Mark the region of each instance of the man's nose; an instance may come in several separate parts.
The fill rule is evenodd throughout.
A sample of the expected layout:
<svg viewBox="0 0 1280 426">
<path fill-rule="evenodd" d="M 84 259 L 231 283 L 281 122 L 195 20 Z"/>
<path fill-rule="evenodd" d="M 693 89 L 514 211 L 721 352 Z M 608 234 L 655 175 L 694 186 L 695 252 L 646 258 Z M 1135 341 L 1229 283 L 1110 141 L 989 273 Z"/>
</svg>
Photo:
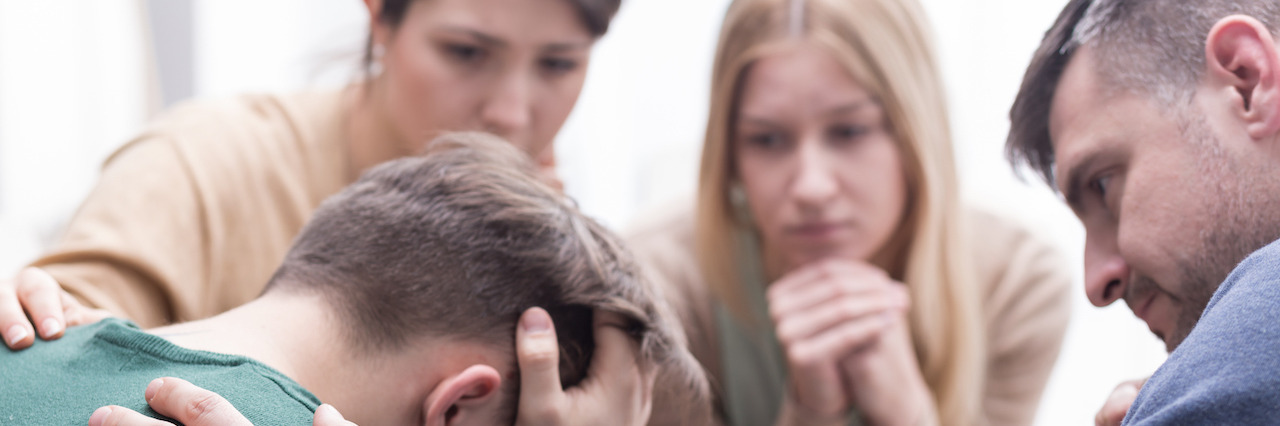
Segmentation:
<svg viewBox="0 0 1280 426">
<path fill-rule="evenodd" d="M 1131 271 L 1126 261 L 1117 253 L 1091 253 L 1086 249 L 1085 260 L 1085 284 L 1087 296 L 1091 303 L 1099 307 L 1104 307 L 1124 297 L 1130 278 Z"/>
</svg>

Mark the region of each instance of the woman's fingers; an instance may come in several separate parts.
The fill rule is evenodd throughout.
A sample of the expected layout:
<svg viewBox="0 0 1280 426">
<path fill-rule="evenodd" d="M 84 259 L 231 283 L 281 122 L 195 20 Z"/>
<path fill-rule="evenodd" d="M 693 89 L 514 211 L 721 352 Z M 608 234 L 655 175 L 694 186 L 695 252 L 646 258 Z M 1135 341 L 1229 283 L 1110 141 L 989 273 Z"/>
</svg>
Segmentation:
<svg viewBox="0 0 1280 426">
<path fill-rule="evenodd" d="M 55 279 L 42 269 L 30 267 L 22 270 L 19 274 L 16 281 L 16 290 L 19 302 L 25 309 L 37 329 L 38 335 L 42 338 L 48 340 L 60 337 L 64 331 L 66 322 L 63 316 L 63 304 L 60 296 L 62 290 Z"/>
<path fill-rule="evenodd" d="M 61 337 L 66 323 L 63 314 L 63 307 L 60 296 L 61 290 L 56 281 L 44 271 L 37 268 L 25 268 L 12 279 L 0 281 L 0 332 L 6 345 L 15 350 L 25 348 L 33 344 L 37 333 L 41 338 L 50 339 Z"/>
<path fill-rule="evenodd" d="M 21 305 L 17 295 L 16 280 L 11 279 L 0 280 L 0 335 L 8 347 L 15 350 L 26 348 L 34 342 L 34 330 Z"/>
<path fill-rule="evenodd" d="M 769 300 L 770 313 L 776 320 L 793 312 L 807 310 L 819 304 L 844 296 L 855 296 L 865 293 L 879 291 L 896 284 L 885 273 L 874 267 L 857 262 L 838 260 L 832 260 L 809 266 L 787 275 L 769 287 L 766 295 Z"/>
<path fill-rule="evenodd" d="M 145 396 L 151 408 L 161 414 L 187 425 L 199 426 L 204 425 L 252 425 L 230 402 L 221 396 L 184 380 L 172 377 L 166 377 L 154 380 L 146 387 Z"/>
<path fill-rule="evenodd" d="M 799 268 L 783 276 L 769 286 L 766 293 L 771 296 L 774 292 L 792 292 L 795 288 L 804 286 L 825 276 L 827 272 L 821 265 L 817 264 Z"/>
<path fill-rule="evenodd" d="M 166 377 L 153 380 L 146 389 L 145 398 L 152 409 L 161 414 L 187 425 L 200 426 L 252 426 L 251 422 L 226 400 L 217 394 L 178 378 Z M 89 426 L 171 426 L 172 424 L 139 413 L 130 409 L 114 405 L 101 407 L 93 413 L 88 422 Z M 355 426 L 355 423 L 348 421 L 333 407 L 324 403 L 315 411 L 313 426 Z"/>
<path fill-rule="evenodd" d="M 88 426 L 173 426 L 173 424 L 150 417 L 124 407 L 112 405 L 102 407 L 94 411 L 88 422 Z"/>
<path fill-rule="evenodd" d="M 897 320 L 897 314 L 887 313 L 869 316 L 857 321 L 846 322 L 805 340 L 792 344 L 790 350 L 799 357 L 808 358 L 823 357 L 837 360 L 855 352 L 875 342 L 882 332 Z"/>
<path fill-rule="evenodd" d="M 878 317 L 884 314 L 896 313 L 906 309 L 909 302 L 904 291 L 891 287 L 884 288 L 854 296 L 845 296 L 829 299 L 806 310 L 799 310 L 777 319 L 776 329 L 779 340 L 787 342 L 797 342 L 805 340 L 848 323 L 865 320 L 869 317 L 876 321 L 884 322 Z"/>
</svg>

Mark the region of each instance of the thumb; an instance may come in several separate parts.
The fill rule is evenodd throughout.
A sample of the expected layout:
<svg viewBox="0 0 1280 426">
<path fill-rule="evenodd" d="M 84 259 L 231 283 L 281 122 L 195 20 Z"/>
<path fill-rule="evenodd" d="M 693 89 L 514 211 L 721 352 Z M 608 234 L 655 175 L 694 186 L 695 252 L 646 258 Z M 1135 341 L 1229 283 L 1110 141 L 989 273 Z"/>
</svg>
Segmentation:
<svg viewBox="0 0 1280 426">
<path fill-rule="evenodd" d="M 557 424 L 564 393 L 560 383 L 558 368 L 559 347 L 551 318 L 545 310 L 535 307 L 525 311 L 520 320 L 516 335 L 518 364 L 520 368 L 521 381 L 520 398 L 518 409 L 518 424 Z"/>
</svg>

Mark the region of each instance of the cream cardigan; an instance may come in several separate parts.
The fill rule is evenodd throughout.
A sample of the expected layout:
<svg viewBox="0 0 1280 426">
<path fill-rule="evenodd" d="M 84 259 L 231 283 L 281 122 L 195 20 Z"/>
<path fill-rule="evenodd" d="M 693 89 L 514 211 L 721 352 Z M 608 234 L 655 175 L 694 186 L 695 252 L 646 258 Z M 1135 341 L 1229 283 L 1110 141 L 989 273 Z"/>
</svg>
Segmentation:
<svg viewBox="0 0 1280 426">
<path fill-rule="evenodd" d="M 980 238 L 974 239 L 972 255 L 981 291 L 987 339 L 988 368 L 985 389 L 975 390 L 982 393 L 983 414 L 990 425 L 1028 425 L 1033 422 L 1038 403 L 1061 347 L 1070 314 L 1072 269 L 1058 249 L 1036 237 L 1029 230 L 990 212 L 970 211 L 969 224 Z M 641 223 L 628 233 L 628 242 L 662 288 L 670 305 L 684 325 L 691 351 L 707 370 L 718 405 L 723 394 L 723 373 L 711 293 L 701 278 L 695 250 L 692 208 L 684 207 Z M 655 414 L 677 401 L 663 401 L 659 394 L 655 401 Z M 724 407 L 715 407 L 719 417 L 723 415 Z"/>
</svg>

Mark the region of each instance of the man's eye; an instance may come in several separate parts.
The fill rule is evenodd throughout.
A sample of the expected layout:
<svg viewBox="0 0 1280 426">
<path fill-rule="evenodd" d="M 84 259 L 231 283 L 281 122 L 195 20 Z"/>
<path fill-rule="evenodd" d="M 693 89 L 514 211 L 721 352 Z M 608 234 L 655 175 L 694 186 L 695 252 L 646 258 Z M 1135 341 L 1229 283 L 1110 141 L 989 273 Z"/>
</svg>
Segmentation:
<svg viewBox="0 0 1280 426">
<path fill-rule="evenodd" d="M 1110 181 L 1110 176 L 1105 176 L 1093 180 L 1090 184 L 1090 186 L 1100 197 L 1105 199 Z"/>
</svg>

